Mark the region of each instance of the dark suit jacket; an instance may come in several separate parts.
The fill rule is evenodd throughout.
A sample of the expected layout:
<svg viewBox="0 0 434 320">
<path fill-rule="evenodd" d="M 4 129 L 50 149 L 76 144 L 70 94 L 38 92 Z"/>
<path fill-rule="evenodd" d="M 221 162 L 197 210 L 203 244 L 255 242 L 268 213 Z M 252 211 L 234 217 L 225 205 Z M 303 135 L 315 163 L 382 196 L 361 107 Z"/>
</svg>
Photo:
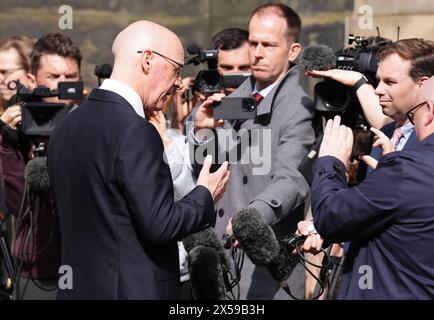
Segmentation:
<svg viewBox="0 0 434 320">
<path fill-rule="evenodd" d="M 73 271 L 73 290 L 59 290 L 58 298 L 69 299 L 176 299 L 178 295 L 179 266 L 177 241 L 215 223 L 215 219 L 212 196 L 206 188 L 199 186 L 179 202 L 174 203 L 172 181 L 168 165 L 163 160 L 163 145 L 156 129 L 146 120 L 140 117 L 122 97 L 110 91 L 95 89 L 91 93 L 87 101 L 67 116 L 50 137 L 48 157 L 48 167 L 59 215 L 62 240 L 62 264 L 71 266 Z"/>
<path fill-rule="evenodd" d="M 409 148 L 400 152 L 393 152 L 381 158 L 376 169 L 370 174 L 368 178 L 356 187 L 347 188 L 344 164 L 334 157 L 323 157 L 318 159 L 314 166 L 314 180 L 312 188 L 312 204 L 315 227 L 326 240 L 332 242 L 352 241 L 351 246 L 345 262 L 344 271 L 339 291 L 339 299 L 434 299 L 434 256 L 431 251 L 434 246 L 434 202 L 432 198 L 434 187 L 434 133 L 428 137 Z"/>
</svg>

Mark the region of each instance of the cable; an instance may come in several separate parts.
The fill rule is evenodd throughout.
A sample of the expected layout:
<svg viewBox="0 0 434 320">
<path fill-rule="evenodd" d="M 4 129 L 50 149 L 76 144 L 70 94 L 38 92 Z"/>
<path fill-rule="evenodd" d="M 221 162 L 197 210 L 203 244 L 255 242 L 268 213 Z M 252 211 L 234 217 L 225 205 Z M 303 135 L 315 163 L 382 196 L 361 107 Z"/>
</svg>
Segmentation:
<svg viewBox="0 0 434 320">
<path fill-rule="evenodd" d="M 230 256 L 233 263 L 230 263 L 231 266 L 233 266 L 233 270 L 227 270 L 227 275 L 229 275 L 228 280 L 228 284 L 226 287 L 226 298 L 230 300 L 240 300 L 240 290 L 239 283 L 241 270 L 244 260 L 244 252 L 236 248 L 232 248 Z M 236 292 L 235 294 L 233 288 L 236 288 Z"/>
</svg>

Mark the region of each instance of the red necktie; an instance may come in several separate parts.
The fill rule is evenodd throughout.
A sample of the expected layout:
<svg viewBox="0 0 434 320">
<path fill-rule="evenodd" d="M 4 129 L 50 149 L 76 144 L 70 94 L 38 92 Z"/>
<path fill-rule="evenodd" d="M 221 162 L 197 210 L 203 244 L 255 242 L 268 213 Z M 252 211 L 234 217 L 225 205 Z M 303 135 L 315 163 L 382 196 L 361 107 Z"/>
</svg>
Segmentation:
<svg viewBox="0 0 434 320">
<path fill-rule="evenodd" d="M 253 96 L 256 102 L 256 105 L 260 105 L 259 104 L 263 99 L 264 98 L 261 94 L 257 92 L 258 93 L 253 94 Z"/>
</svg>

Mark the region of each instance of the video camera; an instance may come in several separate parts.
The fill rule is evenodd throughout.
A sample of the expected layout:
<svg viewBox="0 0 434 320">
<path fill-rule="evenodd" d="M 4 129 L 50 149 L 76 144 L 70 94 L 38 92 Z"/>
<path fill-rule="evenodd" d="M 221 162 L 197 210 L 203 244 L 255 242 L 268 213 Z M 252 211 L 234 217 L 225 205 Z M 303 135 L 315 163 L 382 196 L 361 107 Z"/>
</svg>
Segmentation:
<svg viewBox="0 0 434 320">
<path fill-rule="evenodd" d="M 196 75 L 194 83 L 192 87 L 192 91 L 198 91 L 202 93 L 215 93 L 220 92 L 223 86 L 222 78 L 220 74 L 217 69 L 217 49 L 203 49 L 196 45 L 192 45 L 187 48 L 188 53 L 193 56 L 186 62 L 186 65 L 191 64 L 198 65 L 201 63 L 207 62 L 208 70 L 202 70 Z"/>
<path fill-rule="evenodd" d="M 353 113 L 350 117 L 348 125 L 352 127 L 357 126 L 357 122 L 361 120 L 359 116 L 363 114 L 358 100 L 353 88 L 348 87 L 334 80 L 326 79 L 315 85 L 314 92 L 314 106 L 317 111 L 327 113 L 341 114 L 347 112 Z M 348 43 L 351 45 L 355 43 L 355 47 L 350 47 L 339 50 L 335 53 L 335 61 L 337 69 L 357 71 L 363 74 L 374 87 L 377 85 L 376 74 L 378 62 L 376 56 L 377 51 L 389 43 L 389 41 L 381 41 L 370 46 L 368 38 L 357 36 L 350 34 Z"/>
<path fill-rule="evenodd" d="M 202 70 L 196 75 L 194 83 L 192 87 L 193 92 L 196 91 L 206 94 L 220 93 L 222 89 L 229 88 L 236 88 L 242 84 L 250 75 L 250 73 L 244 73 L 230 74 L 222 76 L 217 69 L 218 55 L 218 49 L 203 49 L 196 45 L 192 45 L 187 48 L 188 53 L 192 56 L 187 60 L 186 65 L 191 64 L 198 65 L 205 62 L 207 63 L 208 69 Z"/>
<path fill-rule="evenodd" d="M 51 90 L 45 86 L 40 86 L 31 91 L 26 88 L 18 81 L 13 81 L 7 86 L 11 90 L 17 90 L 16 99 L 16 103 L 22 103 L 22 121 L 20 127 L 20 131 L 26 136 L 31 138 L 40 137 L 49 137 L 51 133 L 56 126 L 66 115 L 69 111 L 68 105 L 62 103 L 43 102 L 44 98 L 57 97 L 63 100 L 81 100 L 84 98 L 83 91 L 83 81 L 73 82 L 58 82 L 58 90 Z"/>
<path fill-rule="evenodd" d="M 341 116 L 341 123 L 353 129 L 354 140 L 352 153 L 352 157 L 369 154 L 373 143 L 373 133 L 367 130 L 369 126 L 363 115 L 361 106 L 354 89 L 332 79 L 327 78 L 315 85 L 314 90 L 314 107 L 316 114 L 314 125 L 317 135 L 316 141 L 307 155 L 302 161 L 298 169 L 309 183 L 312 184 L 312 166 L 318 154 L 322 139 L 323 121 L 322 117 L 330 119 L 337 115 Z M 361 72 L 375 88 L 377 84 L 376 75 L 378 62 L 376 56 L 379 49 L 385 46 L 391 42 L 379 36 L 375 38 L 366 38 L 350 34 L 348 43 L 355 46 L 342 49 L 334 53 L 332 49 L 322 45 L 306 48 L 301 56 L 300 63 L 308 70 L 329 70 L 335 68 L 345 70 Z M 355 180 L 360 181 L 364 179 L 364 172 L 362 169 Z"/>
</svg>

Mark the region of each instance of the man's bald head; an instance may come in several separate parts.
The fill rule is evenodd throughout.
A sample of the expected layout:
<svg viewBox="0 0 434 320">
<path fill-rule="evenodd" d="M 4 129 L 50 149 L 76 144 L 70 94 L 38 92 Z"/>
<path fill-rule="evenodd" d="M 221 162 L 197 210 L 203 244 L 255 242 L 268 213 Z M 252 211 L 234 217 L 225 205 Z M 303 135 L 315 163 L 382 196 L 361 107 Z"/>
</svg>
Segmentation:
<svg viewBox="0 0 434 320">
<path fill-rule="evenodd" d="M 430 80 L 425 81 L 418 91 L 416 99 L 416 105 L 422 103 L 426 101 L 434 100 L 434 76 L 429 79 Z"/>
<path fill-rule="evenodd" d="M 175 56 L 179 56 L 183 58 L 183 47 L 178 37 L 170 30 L 153 22 L 141 20 L 143 21 L 137 21 L 131 24 L 119 33 L 113 43 L 112 50 L 116 60 L 118 58 L 133 59 L 137 59 L 138 56 L 137 51 L 147 49 L 154 50 L 169 55 L 172 53 Z M 171 46 L 170 50 L 175 52 L 167 52 Z M 181 63 L 184 61 L 178 61 Z"/>
<path fill-rule="evenodd" d="M 420 141 L 424 139 L 428 136 L 434 133 L 434 76 L 429 79 L 425 81 L 418 91 L 416 97 L 415 101 L 416 101 L 415 105 L 408 114 L 415 126 L 416 134 L 418 141 Z"/>
<path fill-rule="evenodd" d="M 126 84 L 138 93 L 142 100 L 144 108 L 152 110 L 159 110 L 173 90 L 182 87 L 182 83 L 179 73 L 182 68 L 184 60 L 184 51 L 180 39 L 171 31 L 164 27 L 149 21 L 135 21 L 119 33 L 113 43 L 112 49 L 115 59 L 111 79 L 117 80 Z"/>
</svg>

